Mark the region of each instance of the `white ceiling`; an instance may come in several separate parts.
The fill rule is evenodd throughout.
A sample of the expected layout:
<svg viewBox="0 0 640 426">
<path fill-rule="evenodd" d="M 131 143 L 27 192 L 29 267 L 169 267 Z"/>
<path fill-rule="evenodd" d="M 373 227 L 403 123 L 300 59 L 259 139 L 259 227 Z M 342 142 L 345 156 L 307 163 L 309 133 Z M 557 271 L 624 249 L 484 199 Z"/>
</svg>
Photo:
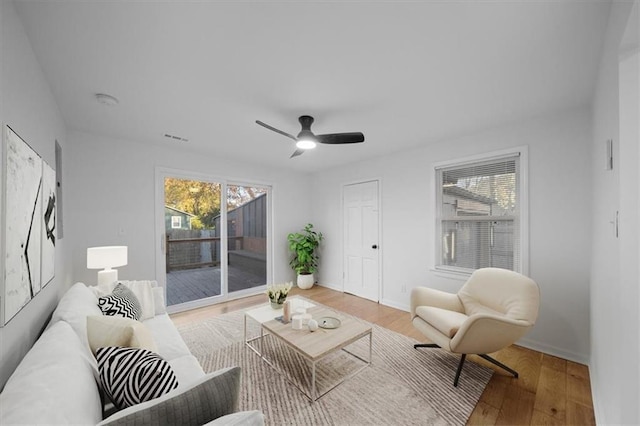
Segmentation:
<svg viewBox="0 0 640 426">
<path fill-rule="evenodd" d="M 184 147 L 224 157 L 297 170 L 316 171 L 449 138 L 552 111 L 590 103 L 610 6 L 610 1 L 393 1 L 253 1 L 232 2 L 210 1 L 82 1 L 16 1 L 16 7 L 69 129 L 158 145 L 179 144 L 163 137 L 167 133 L 190 139 Z M 366 143 L 349 146 L 321 146 L 294 159 L 288 159 L 295 146 L 291 140 L 256 125 L 256 118 L 295 135 L 299 132 L 298 115 L 306 114 L 316 117 L 312 130 L 317 134 L 362 130 Z M 121 101 L 115 108 L 96 103 L 94 93 L 109 93 Z"/>
</svg>

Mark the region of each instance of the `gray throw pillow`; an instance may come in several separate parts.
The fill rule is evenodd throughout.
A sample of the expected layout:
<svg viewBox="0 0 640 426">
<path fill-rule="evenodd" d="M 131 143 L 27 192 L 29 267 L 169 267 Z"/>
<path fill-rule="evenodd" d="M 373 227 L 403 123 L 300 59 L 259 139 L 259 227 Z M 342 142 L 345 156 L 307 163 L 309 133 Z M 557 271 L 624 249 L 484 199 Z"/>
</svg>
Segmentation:
<svg viewBox="0 0 640 426">
<path fill-rule="evenodd" d="M 202 425 L 222 416 L 235 412 L 237 408 L 240 388 L 241 367 L 232 367 L 211 373 L 196 381 L 189 386 L 176 389 L 156 399 L 133 406 L 116 413 L 101 422 L 98 426 L 111 425 L 109 426 L 122 425 L 138 426 L 143 425 Z"/>
<path fill-rule="evenodd" d="M 104 315 L 119 316 L 139 320 L 142 314 L 142 307 L 139 300 L 131 290 L 121 283 L 119 283 L 114 289 L 111 294 L 98 299 L 98 305 Z"/>
</svg>

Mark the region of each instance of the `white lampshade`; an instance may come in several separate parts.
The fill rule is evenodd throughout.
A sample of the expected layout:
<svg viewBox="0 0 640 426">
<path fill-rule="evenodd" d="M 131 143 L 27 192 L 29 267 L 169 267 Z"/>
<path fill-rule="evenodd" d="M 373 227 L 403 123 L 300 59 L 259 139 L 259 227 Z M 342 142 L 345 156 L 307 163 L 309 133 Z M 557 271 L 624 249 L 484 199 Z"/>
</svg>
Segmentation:
<svg viewBox="0 0 640 426">
<path fill-rule="evenodd" d="M 104 268 L 104 270 L 98 272 L 98 284 L 109 284 L 117 280 L 117 270 L 113 270 L 114 267 L 123 266 L 127 264 L 127 257 L 128 251 L 127 246 L 106 246 L 102 247 L 93 247 L 87 249 L 87 269 L 99 269 Z"/>
</svg>

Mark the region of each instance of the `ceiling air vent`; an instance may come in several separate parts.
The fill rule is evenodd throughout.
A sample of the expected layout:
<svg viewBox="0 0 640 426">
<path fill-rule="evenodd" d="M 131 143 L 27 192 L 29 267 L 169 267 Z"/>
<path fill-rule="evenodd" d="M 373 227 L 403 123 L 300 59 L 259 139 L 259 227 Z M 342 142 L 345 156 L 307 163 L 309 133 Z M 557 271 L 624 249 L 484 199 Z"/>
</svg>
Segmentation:
<svg viewBox="0 0 640 426">
<path fill-rule="evenodd" d="M 164 137 L 174 140 L 182 142 L 188 142 L 188 140 L 189 139 L 178 136 L 169 134 L 165 134 Z"/>
</svg>

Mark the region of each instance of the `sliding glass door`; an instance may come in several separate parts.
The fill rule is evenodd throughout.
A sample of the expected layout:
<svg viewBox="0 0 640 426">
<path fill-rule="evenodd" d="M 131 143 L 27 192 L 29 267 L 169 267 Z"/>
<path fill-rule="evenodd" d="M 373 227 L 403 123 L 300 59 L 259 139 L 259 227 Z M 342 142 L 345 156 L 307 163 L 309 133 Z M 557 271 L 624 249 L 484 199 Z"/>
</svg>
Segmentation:
<svg viewBox="0 0 640 426">
<path fill-rule="evenodd" d="M 232 298 L 262 292 L 268 280 L 269 268 L 269 187 L 262 185 L 227 183 L 223 180 L 159 169 L 157 173 L 157 227 L 160 235 L 157 275 L 158 282 L 165 286 L 168 311 L 173 312 L 203 306 Z"/>
<path fill-rule="evenodd" d="M 228 289 L 230 293 L 238 292 L 266 284 L 267 270 L 267 189 L 251 186 L 227 185 L 227 223 Z"/>
</svg>

